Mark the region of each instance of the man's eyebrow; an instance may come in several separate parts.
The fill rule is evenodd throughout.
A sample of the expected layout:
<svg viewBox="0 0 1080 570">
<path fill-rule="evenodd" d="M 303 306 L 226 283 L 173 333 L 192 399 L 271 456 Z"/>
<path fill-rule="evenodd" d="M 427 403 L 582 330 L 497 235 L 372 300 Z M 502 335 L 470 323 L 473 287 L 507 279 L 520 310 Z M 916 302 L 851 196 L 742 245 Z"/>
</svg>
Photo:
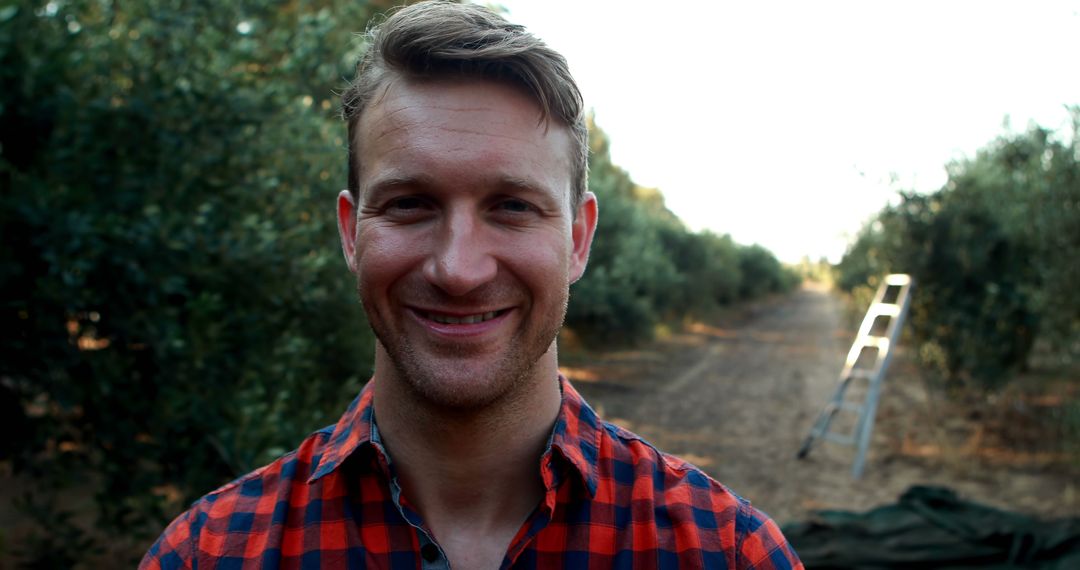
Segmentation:
<svg viewBox="0 0 1080 570">
<path fill-rule="evenodd" d="M 430 185 L 431 181 L 426 176 L 390 175 L 376 180 L 362 188 L 362 194 L 366 199 L 377 198 L 381 194 L 404 187 L 422 187 Z"/>
<path fill-rule="evenodd" d="M 385 176 L 374 180 L 361 188 L 361 203 L 373 203 L 381 201 L 384 195 L 405 189 L 423 192 L 426 191 L 439 192 L 440 185 L 437 179 L 424 174 L 399 174 L 389 173 Z M 520 193 L 532 195 L 536 197 L 553 198 L 557 197 L 558 192 L 535 179 L 510 175 L 494 175 L 488 181 L 479 181 L 479 186 L 502 192 Z"/>
<path fill-rule="evenodd" d="M 499 178 L 499 185 L 505 188 L 535 193 L 548 194 L 552 194 L 552 190 L 535 180 L 513 176 L 507 176 Z"/>
</svg>

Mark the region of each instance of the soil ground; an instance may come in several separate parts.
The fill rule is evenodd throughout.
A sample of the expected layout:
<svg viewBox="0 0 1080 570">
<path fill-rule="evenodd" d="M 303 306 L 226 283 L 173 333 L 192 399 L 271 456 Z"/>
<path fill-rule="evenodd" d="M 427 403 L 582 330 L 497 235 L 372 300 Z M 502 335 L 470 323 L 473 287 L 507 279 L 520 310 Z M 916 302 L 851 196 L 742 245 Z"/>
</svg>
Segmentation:
<svg viewBox="0 0 1080 570">
<path fill-rule="evenodd" d="M 859 323 L 845 317 L 845 302 L 825 289 L 809 285 L 790 295 L 759 303 L 712 326 L 698 324 L 637 350 L 602 353 L 562 352 L 563 371 L 603 418 L 634 431 L 663 450 L 694 463 L 782 523 L 807 519 L 814 510 L 827 509 L 858 511 L 893 502 L 912 484 L 949 486 L 969 500 L 1045 518 L 1080 515 L 1080 472 L 1074 457 L 1064 453 L 1052 430 L 1039 422 L 1038 400 L 1025 408 L 1023 399 L 992 407 L 965 405 L 931 392 L 901 344 L 886 377 L 865 471 L 858 481 L 851 476 L 854 448 L 826 442 L 817 443 L 805 459 L 796 460 L 796 453 L 823 405 L 830 397 Z M 1060 406 L 1060 396 L 1049 403 Z"/>
</svg>

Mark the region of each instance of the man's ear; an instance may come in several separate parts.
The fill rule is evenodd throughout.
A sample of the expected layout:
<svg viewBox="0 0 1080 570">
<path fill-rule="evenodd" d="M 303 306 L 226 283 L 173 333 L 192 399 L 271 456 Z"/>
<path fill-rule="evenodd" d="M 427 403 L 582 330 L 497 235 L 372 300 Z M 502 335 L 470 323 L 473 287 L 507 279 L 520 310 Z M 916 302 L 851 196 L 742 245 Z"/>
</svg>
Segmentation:
<svg viewBox="0 0 1080 570">
<path fill-rule="evenodd" d="M 572 223 L 572 236 L 573 246 L 570 263 L 570 283 L 576 282 L 583 274 L 586 267 L 598 217 L 598 206 L 596 196 L 591 192 L 585 192 Z"/>
<path fill-rule="evenodd" d="M 350 271 L 356 273 L 357 268 L 355 259 L 357 231 L 357 209 L 355 200 L 349 190 L 343 190 L 338 194 L 337 205 L 337 219 L 343 254 Z"/>
</svg>

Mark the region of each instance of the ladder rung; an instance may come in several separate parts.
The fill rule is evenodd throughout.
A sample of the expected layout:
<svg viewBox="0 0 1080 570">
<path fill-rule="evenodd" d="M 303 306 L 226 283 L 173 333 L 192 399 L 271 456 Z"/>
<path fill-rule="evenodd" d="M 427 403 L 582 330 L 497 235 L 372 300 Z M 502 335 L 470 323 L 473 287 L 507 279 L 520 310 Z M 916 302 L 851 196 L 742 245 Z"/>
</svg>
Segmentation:
<svg viewBox="0 0 1080 570">
<path fill-rule="evenodd" d="M 839 409 L 846 411 L 852 412 L 861 413 L 863 409 L 863 405 L 849 402 L 843 402 L 839 404 Z"/>
<path fill-rule="evenodd" d="M 878 302 L 880 303 L 875 303 L 868 309 L 868 313 L 877 316 L 884 316 L 895 317 L 899 315 L 900 311 L 900 306 L 894 303 L 888 303 Z"/>
<path fill-rule="evenodd" d="M 872 346 L 884 350 L 888 348 L 889 342 L 889 338 L 887 337 L 875 335 L 863 335 L 856 339 L 855 344 L 857 346 L 863 347 Z"/>
<path fill-rule="evenodd" d="M 838 444 L 852 446 L 855 442 L 854 437 L 842 435 L 830 432 L 827 432 L 822 437 L 826 440 Z"/>
<path fill-rule="evenodd" d="M 875 369 L 861 368 L 859 369 L 853 369 L 845 375 L 850 378 L 863 379 L 868 380 L 872 379 L 875 375 Z"/>
<path fill-rule="evenodd" d="M 884 282 L 889 285 L 902 286 L 910 284 L 911 280 L 910 275 L 906 274 L 891 274 L 885 277 Z"/>
<path fill-rule="evenodd" d="M 863 409 L 863 405 L 845 401 L 840 402 L 832 401 L 827 404 L 825 408 L 825 412 L 840 411 L 861 413 Z"/>
</svg>

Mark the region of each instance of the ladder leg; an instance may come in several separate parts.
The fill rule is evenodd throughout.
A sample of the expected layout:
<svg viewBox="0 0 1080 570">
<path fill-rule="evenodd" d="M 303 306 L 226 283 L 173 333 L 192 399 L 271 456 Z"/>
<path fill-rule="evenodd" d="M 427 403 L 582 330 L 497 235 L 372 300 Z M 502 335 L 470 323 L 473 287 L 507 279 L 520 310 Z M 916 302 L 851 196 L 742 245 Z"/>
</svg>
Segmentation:
<svg viewBox="0 0 1080 570">
<path fill-rule="evenodd" d="M 850 382 L 850 377 L 842 381 L 838 386 L 831 400 L 819 414 L 815 422 L 797 453 L 796 458 L 801 459 L 805 458 L 808 454 L 815 440 L 824 436 L 828 431 L 832 421 L 839 410 L 845 396 L 846 390 Z"/>
<path fill-rule="evenodd" d="M 797 459 L 804 459 L 808 454 L 815 438 L 813 435 L 808 435 L 805 439 L 796 456 Z"/>
<path fill-rule="evenodd" d="M 860 478 L 864 468 L 873 429 L 880 388 L 880 382 L 874 382 L 870 387 L 864 410 L 860 416 L 857 428 L 857 452 L 852 471 L 852 476 L 855 480 Z"/>
</svg>

